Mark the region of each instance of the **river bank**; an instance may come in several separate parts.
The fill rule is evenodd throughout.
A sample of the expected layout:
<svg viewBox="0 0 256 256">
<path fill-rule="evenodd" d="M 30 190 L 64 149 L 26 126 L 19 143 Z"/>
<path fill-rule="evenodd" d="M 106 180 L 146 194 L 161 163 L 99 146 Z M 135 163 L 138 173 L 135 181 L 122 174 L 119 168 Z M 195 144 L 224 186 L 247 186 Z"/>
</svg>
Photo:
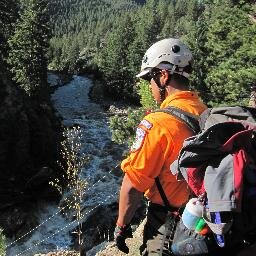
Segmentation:
<svg viewBox="0 0 256 256">
<path fill-rule="evenodd" d="M 91 101 L 88 95 L 92 85 L 92 81 L 86 77 L 78 76 L 74 76 L 70 82 L 64 85 L 59 85 L 59 78 L 53 75 L 55 89 L 52 95 L 52 101 L 57 115 L 62 121 L 64 127 L 69 128 L 76 126 L 81 127 L 83 136 L 82 143 L 82 152 L 87 156 L 89 160 L 83 168 L 82 173 L 82 177 L 88 184 L 83 196 L 83 202 L 82 209 L 84 217 L 83 220 L 83 237 L 84 243 L 83 250 L 88 251 L 94 246 L 106 240 L 111 240 L 117 212 L 117 202 L 118 194 L 122 173 L 115 168 L 119 163 L 122 156 L 122 148 L 111 141 L 111 133 L 108 127 L 108 114 L 97 104 Z M 39 225 L 34 228 L 33 232 L 29 233 L 27 237 L 9 246 L 8 245 L 7 256 L 21 255 L 26 256 L 57 251 L 77 249 L 76 237 L 73 232 L 77 224 L 74 221 L 72 214 L 67 218 L 60 212 L 61 200 L 59 205 L 43 203 L 38 205 L 36 212 Z"/>
</svg>

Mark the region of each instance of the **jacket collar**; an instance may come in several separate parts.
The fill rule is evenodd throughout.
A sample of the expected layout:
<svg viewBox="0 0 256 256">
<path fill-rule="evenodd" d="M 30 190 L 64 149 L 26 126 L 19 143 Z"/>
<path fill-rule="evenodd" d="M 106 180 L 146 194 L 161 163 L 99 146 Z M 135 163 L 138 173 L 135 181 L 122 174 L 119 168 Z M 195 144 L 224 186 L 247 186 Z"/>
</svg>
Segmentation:
<svg viewBox="0 0 256 256">
<path fill-rule="evenodd" d="M 164 108 L 170 105 L 172 105 L 172 102 L 178 100 L 182 98 L 182 99 L 186 98 L 184 99 L 198 98 L 198 94 L 196 92 L 190 91 L 180 91 L 176 92 L 166 97 L 166 98 L 162 103 L 160 106 L 160 108 Z"/>
</svg>

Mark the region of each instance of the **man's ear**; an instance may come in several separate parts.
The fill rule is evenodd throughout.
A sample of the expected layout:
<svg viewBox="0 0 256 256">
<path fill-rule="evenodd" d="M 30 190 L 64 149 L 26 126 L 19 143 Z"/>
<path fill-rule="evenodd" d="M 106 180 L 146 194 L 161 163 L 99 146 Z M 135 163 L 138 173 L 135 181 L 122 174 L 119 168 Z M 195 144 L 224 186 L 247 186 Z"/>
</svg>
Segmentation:
<svg viewBox="0 0 256 256">
<path fill-rule="evenodd" d="M 170 74 L 167 70 L 163 70 L 161 71 L 162 75 L 163 83 L 164 84 L 166 85 L 168 80 L 170 76 Z"/>
</svg>

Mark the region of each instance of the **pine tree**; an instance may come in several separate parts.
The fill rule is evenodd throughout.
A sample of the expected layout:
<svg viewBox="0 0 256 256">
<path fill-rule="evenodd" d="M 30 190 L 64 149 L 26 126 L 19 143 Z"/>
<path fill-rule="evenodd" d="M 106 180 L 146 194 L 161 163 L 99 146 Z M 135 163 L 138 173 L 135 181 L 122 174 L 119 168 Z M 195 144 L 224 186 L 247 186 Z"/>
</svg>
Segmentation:
<svg viewBox="0 0 256 256">
<path fill-rule="evenodd" d="M 248 104 L 250 93 L 250 85 L 256 81 L 256 69 L 255 64 L 256 54 L 255 50 L 256 46 L 256 41 L 254 39 L 256 35 L 256 23 L 250 20 L 249 14 L 250 12 L 250 6 L 246 5 L 241 6 L 237 6 L 227 1 L 227 4 L 217 4 L 211 8 L 211 16 L 209 22 L 209 28 L 207 35 L 206 51 L 208 52 L 206 60 L 206 68 L 209 70 L 205 81 L 211 92 L 212 100 L 212 104 L 236 104 L 241 103 Z"/>
<path fill-rule="evenodd" d="M 29 95 L 35 97 L 42 97 L 42 95 L 45 91 L 47 83 L 47 61 L 46 56 L 48 48 L 49 36 L 49 29 L 47 11 L 47 1 L 43 0 L 22 0 L 22 11 L 19 22 L 17 22 L 14 34 L 9 40 L 10 52 L 8 62 L 12 66 L 12 70 L 15 79 L 26 92 Z"/>
<path fill-rule="evenodd" d="M 129 69 L 129 63 L 127 58 L 127 54 L 130 44 L 133 40 L 134 36 L 134 26 L 131 19 L 128 15 L 124 17 L 116 31 L 110 34 L 107 40 L 104 45 L 103 49 L 100 56 L 100 64 L 101 70 L 104 74 L 107 85 L 108 91 L 109 93 L 118 97 L 122 96 L 126 97 L 130 97 L 133 91 L 133 85 L 132 81 L 133 79 L 133 75 Z"/>
<path fill-rule="evenodd" d="M 18 10 L 17 1 L 13 0 L 0 0 L 0 53 L 2 60 L 6 58 L 8 50 L 7 41 L 10 36 L 13 32 L 14 28 L 14 24 L 16 20 L 18 17 Z"/>
<path fill-rule="evenodd" d="M 153 0 L 149 0 L 145 6 L 138 12 L 136 14 L 137 17 L 135 31 L 135 36 L 134 41 L 132 41 L 129 47 L 128 57 L 129 61 L 130 70 L 132 71 L 134 75 L 139 71 L 142 59 L 145 52 L 154 42 L 158 40 L 162 29 L 163 24 L 163 20 L 159 19 L 158 12 L 158 1 Z"/>
<path fill-rule="evenodd" d="M 186 32 L 182 39 L 188 46 L 191 50 L 193 54 L 194 63 L 193 64 L 193 72 L 190 78 L 191 83 L 191 87 L 196 90 L 200 93 L 205 102 L 208 102 L 210 95 L 207 87 L 205 83 L 205 79 L 208 71 L 205 65 L 205 59 L 207 52 L 205 45 L 207 41 L 206 35 L 208 28 L 208 18 L 207 13 L 205 10 L 205 5 L 195 0 L 190 0 L 187 5 L 188 9 L 185 19 L 186 19 Z"/>
<path fill-rule="evenodd" d="M 168 5 L 167 12 L 164 23 L 160 36 L 161 36 L 161 38 L 175 37 L 175 30 L 176 20 L 176 16 L 174 8 L 174 3 L 172 2 Z"/>
<path fill-rule="evenodd" d="M 13 24 L 16 20 L 18 15 L 18 5 L 17 1 L 13 0 L 0 0 L 0 32 L 6 34 L 10 34 L 13 26 Z"/>
<path fill-rule="evenodd" d="M 66 55 L 67 61 L 66 66 L 67 68 L 70 72 L 75 71 L 76 67 L 76 64 L 78 60 L 80 51 L 79 52 L 79 47 L 78 42 L 76 36 L 75 38 L 72 42 L 70 41 L 68 45 L 68 50 L 62 53 Z"/>
</svg>

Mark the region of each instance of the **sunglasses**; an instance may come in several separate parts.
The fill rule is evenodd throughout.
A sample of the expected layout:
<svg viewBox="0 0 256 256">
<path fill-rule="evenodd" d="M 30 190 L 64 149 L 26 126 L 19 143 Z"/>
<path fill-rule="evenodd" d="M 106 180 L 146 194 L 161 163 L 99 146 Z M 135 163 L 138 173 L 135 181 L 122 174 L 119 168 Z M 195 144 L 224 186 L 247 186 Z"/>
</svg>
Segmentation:
<svg viewBox="0 0 256 256">
<path fill-rule="evenodd" d="M 154 69 L 152 70 L 148 73 L 148 74 L 143 77 L 143 79 L 149 82 L 151 81 L 151 79 L 155 80 L 155 82 L 159 74 L 161 74 L 161 70 L 159 69 Z"/>
</svg>

